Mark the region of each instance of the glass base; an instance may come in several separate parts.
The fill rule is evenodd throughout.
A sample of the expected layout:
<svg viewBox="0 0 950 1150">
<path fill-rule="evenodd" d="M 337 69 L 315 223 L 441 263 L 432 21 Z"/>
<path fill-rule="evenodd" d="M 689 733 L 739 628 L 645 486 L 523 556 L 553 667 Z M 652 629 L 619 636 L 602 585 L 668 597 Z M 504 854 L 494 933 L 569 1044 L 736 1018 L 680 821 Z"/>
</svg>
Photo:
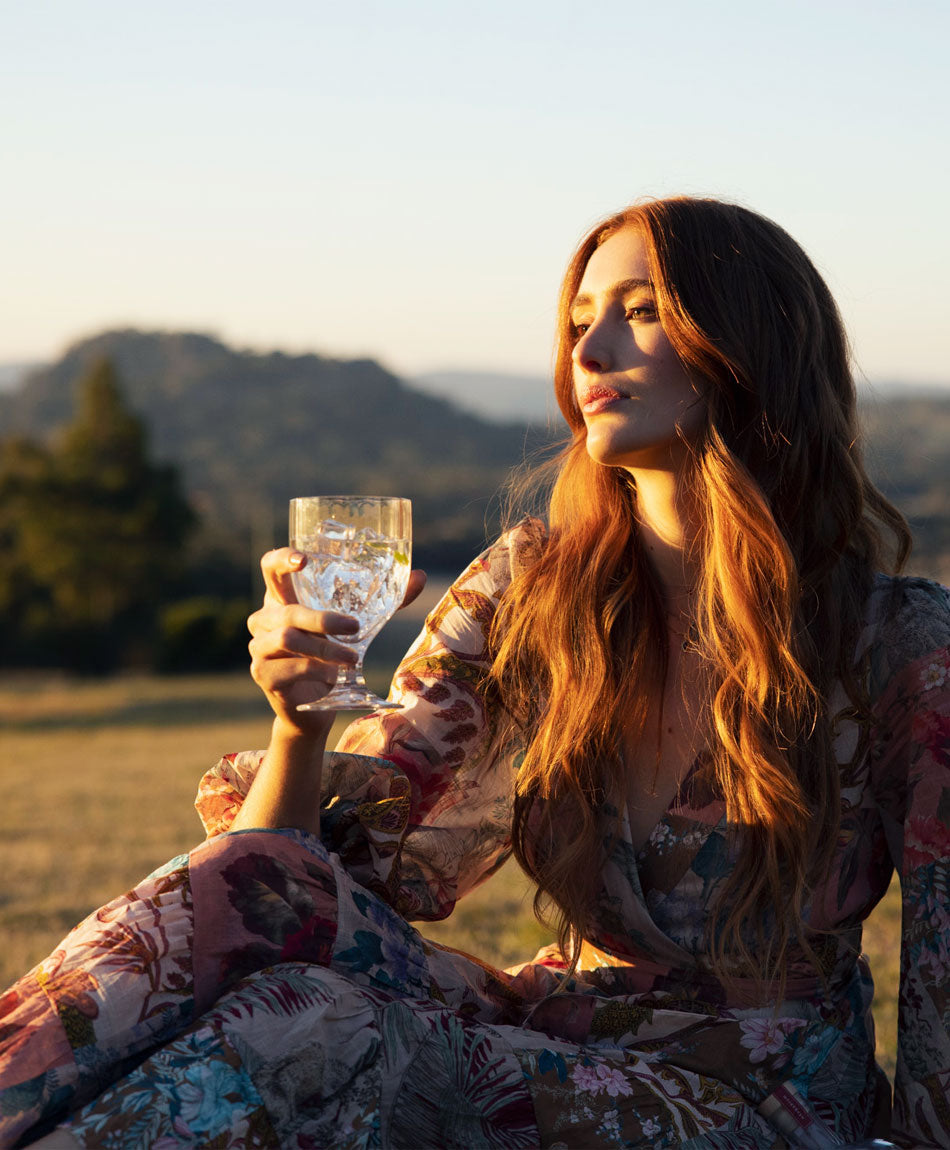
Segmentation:
<svg viewBox="0 0 950 1150">
<path fill-rule="evenodd" d="M 325 698 L 298 705 L 296 710 L 300 711 L 377 710 L 385 710 L 402 709 L 403 704 L 382 699 L 364 686 L 348 685 L 344 687 L 336 686 Z"/>
</svg>

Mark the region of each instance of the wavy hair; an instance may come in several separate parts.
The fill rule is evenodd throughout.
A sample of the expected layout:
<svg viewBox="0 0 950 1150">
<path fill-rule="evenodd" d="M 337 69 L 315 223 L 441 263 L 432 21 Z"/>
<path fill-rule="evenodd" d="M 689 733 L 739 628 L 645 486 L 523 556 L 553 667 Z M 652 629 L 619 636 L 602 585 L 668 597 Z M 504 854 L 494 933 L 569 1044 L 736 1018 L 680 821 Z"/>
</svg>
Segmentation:
<svg viewBox="0 0 950 1150">
<path fill-rule="evenodd" d="M 511 585 L 495 620 L 493 678 L 508 711 L 522 727 L 526 750 L 517 785 L 513 839 L 516 856 L 538 883 L 535 911 L 554 908 L 561 950 L 576 964 L 587 921 L 594 860 L 607 857 L 599 811 L 626 803 L 622 741 L 647 738 L 647 717 L 662 698 L 669 657 L 664 598 L 637 533 L 635 483 L 625 470 L 596 463 L 586 454 L 586 431 L 573 384 L 571 305 L 592 252 L 619 228 L 636 227 L 644 239 L 660 324 L 690 376 L 703 391 L 707 411 L 688 481 L 699 513 L 696 635 L 708 679 L 703 708 L 712 721 L 712 768 L 739 851 L 707 929 L 712 970 L 781 981 L 793 939 L 817 965 L 801 916 L 810 886 L 827 866 L 837 840 L 840 794 L 827 698 L 839 679 L 857 706 L 866 705 L 852 658 L 875 570 L 902 567 L 911 545 L 903 516 L 872 486 L 861 461 L 848 342 L 832 295 L 804 251 L 776 224 L 742 207 L 712 199 L 675 198 L 646 201 L 608 218 L 586 235 L 568 266 L 560 294 L 555 369 L 556 397 L 573 436 L 556 461 L 548 512 L 550 538 L 541 558 Z"/>
</svg>

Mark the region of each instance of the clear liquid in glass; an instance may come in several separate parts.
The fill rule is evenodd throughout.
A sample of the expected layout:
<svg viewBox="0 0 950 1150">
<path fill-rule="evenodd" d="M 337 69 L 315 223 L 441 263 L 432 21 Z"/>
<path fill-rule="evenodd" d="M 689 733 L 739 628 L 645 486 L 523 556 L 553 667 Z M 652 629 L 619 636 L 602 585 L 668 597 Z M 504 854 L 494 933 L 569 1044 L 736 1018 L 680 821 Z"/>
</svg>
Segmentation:
<svg viewBox="0 0 950 1150">
<path fill-rule="evenodd" d="M 356 666 L 341 665 L 336 686 L 327 697 L 298 707 L 302 710 L 392 708 L 400 706 L 377 697 L 367 688 L 362 672 L 362 660 L 371 641 L 402 603 L 408 584 L 411 567 L 411 511 L 409 501 L 393 497 L 314 497 L 291 500 L 290 545 L 307 556 L 306 564 L 291 576 L 297 600 L 311 609 L 336 612 L 356 618 L 360 626 L 356 635 L 333 635 L 334 640 L 354 646 L 360 660 Z"/>
</svg>

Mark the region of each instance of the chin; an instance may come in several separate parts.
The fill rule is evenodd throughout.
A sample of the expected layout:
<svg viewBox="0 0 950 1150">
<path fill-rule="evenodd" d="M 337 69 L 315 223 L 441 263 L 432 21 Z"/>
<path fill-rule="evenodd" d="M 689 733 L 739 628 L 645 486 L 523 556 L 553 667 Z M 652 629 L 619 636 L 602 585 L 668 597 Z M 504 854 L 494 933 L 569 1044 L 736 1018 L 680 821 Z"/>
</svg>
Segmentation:
<svg viewBox="0 0 950 1150">
<path fill-rule="evenodd" d="M 679 470 L 688 462 L 690 455 L 680 440 L 620 442 L 607 437 L 588 437 L 586 447 L 589 458 L 602 466 L 637 470 Z"/>
<path fill-rule="evenodd" d="M 656 454 L 657 450 L 662 452 L 664 445 L 644 442 L 628 437 L 620 437 L 595 433 L 587 435 L 586 448 L 588 456 L 595 462 L 605 466 L 627 466 L 646 456 Z"/>
</svg>

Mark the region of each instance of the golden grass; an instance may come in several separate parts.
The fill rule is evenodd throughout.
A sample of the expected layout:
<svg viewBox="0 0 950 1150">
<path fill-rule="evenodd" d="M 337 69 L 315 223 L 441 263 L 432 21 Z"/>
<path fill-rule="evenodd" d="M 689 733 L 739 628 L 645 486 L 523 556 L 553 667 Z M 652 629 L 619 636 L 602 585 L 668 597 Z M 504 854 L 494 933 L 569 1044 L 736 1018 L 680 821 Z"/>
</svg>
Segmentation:
<svg viewBox="0 0 950 1150">
<path fill-rule="evenodd" d="M 190 848 L 203 834 L 192 806 L 197 778 L 225 750 L 264 745 L 270 724 L 257 699 L 245 692 L 242 680 L 191 681 L 129 680 L 106 684 L 20 683 L 0 691 L 0 773 L 4 797 L 0 815 L 0 980 L 4 985 L 43 956 L 74 923 L 97 906 L 125 890 L 166 859 Z"/>
<path fill-rule="evenodd" d="M 266 745 L 270 725 L 267 709 L 254 685 L 244 674 L 180 679 L 128 678 L 93 684 L 37 677 L 0 680 L 0 912 L 0 990 L 39 960 L 88 912 L 126 889 L 159 864 L 194 845 L 203 835 L 192 805 L 197 779 L 222 753 Z M 425 934 L 501 967 L 526 959 L 551 937 L 532 917 L 530 884 L 511 862 L 458 906 L 450 921 L 422 925 Z M 879 983 L 874 1015 L 878 1026 L 878 1058 L 893 1073 L 900 924 L 899 892 L 895 886 L 869 920 L 864 941 Z"/>
<path fill-rule="evenodd" d="M 898 879 L 895 875 L 886 895 L 866 921 L 863 936 L 863 949 L 869 959 L 875 982 L 874 1019 L 877 1032 L 877 1059 L 893 1081 L 896 1059 L 896 1053 L 901 927 L 901 893 Z"/>
</svg>

